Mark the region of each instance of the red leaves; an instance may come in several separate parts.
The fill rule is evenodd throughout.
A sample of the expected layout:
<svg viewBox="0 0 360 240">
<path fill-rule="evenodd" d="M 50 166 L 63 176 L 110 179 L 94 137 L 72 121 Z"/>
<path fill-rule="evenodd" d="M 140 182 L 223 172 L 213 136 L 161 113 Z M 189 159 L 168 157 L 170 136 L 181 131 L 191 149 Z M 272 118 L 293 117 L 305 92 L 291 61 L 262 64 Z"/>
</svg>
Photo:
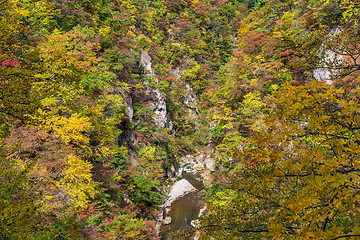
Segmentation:
<svg viewBox="0 0 360 240">
<path fill-rule="evenodd" d="M 290 49 L 288 50 L 287 50 L 281 53 L 282 56 L 288 56 L 292 54 L 294 52 Z"/>
<path fill-rule="evenodd" d="M 108 226 L 112 224 L 112 220 L 110 220 L 107 218 L 105 218 L 104 223 L 104 227 L 107 228 Z"/>
<path fill-rule="evenodd" d="M 127 48 L 123 48 L 119 50 L 119 53 L 120 55 L 124 53 L 126 49 Z"/>
<path fill-rule="evenodd" d="M 245 41 L 246 45 L 244 49 L 245 52 L 255 54 L 261 52 L 263 45 L 264 47 L 269 39 L 264 32 L 260 32 L 252 31 L 248 33 L 246 37 L 247 37 Z"/>
<path fill-rule="evenodd" d="M 136 139 L 137 141 L 141 141 L 142 137 L 143 136 L 139 133 L 136 133 Z"/>
<path fill-rule="evenodd" d="M 288 61 L 292 59 L 293 57 L 294 51 L 290 49 L 287 50 L 283 52 L 281 52 L 281 56 L 283 57 L 283 60 L 287 60 Z"/>
<path fill-rule="evenodd" d="M 7 66 L 16 67 L 20 66 L 20 64 L 16 59 L 12 59 L 9 57 L 8 59 L 3 61 L 1 65 L 4 67 L 9 67 Z M 1 50 L 0 52 L 0 56 L 2 54 Z"/>
</svg>

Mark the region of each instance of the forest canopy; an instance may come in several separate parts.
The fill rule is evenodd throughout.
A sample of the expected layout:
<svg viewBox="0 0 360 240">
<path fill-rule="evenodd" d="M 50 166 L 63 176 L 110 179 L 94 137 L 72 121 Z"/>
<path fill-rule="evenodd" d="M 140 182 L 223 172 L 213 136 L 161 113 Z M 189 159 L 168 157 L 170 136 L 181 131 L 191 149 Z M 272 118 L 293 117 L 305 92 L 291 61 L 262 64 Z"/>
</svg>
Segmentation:
<svg viewBox="0 0 360 240">
<path fill-rule="evenodd" d="M 164 214 L 161 206 L 172 182 L 178 177 L 181 158 L 209 151 L 215 160 L 215 168 L 204 180 L 207 184 L 201 192 L 207 208 L 196 225 L 177 234 L 176 238 L 186 239 L 195 233 L 202 239 L 356 239 L 360 237 L 359 212 L 359 93 L 359 2 L 348 0 L 299 1 L 261 0 L 129 0 L 76 1 L 62 0 L 0 0 L 0 239 L 159 239 L 159 215 Z"/>
</svg>

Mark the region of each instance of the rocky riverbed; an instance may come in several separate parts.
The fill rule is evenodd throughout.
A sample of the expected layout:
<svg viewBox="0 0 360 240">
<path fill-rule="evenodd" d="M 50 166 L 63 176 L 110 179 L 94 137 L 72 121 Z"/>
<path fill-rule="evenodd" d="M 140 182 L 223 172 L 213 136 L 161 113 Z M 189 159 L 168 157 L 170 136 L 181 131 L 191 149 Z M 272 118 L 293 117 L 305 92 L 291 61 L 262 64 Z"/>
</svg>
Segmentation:
<svg viewBox="0 0 360 240">
<path fill-rule="evenodd" d="M 180 179 L 172 185 L 165 201 L 161 209 L 162 214 L 160 219 L 161 223 L 160 232 L 161 239 L 166 240 L 172 239 L 171 234 L 179 230 L 182 230 L 191 226 L 192 222 L 196 220 L 199 215 L 201 209 L 204 209 L 204 203 L 201 199 L 200 190 L 204 187 L 204 183 L 207 184 L 208 176 L 214 167 L 214 161 L 211 157 L 211 152 L 204 152 L 195 156 L 191 155 L 188 155 L 180 159 L 181 166 L 176 174 Z"/>
</svg>

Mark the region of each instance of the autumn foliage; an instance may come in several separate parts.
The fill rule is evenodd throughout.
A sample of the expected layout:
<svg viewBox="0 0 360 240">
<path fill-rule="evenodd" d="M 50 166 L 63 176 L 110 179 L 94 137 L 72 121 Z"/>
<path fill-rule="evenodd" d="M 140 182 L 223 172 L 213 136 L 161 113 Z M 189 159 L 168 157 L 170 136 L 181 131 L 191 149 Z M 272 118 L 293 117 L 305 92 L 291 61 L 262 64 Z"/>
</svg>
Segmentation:
<svg viewBox="0 0 360 240">
<path fill-rule="evenodd" d="M 203 192 L 208 205 L 199 225 L 178 235 L 183 239 L 195 232 L 203 239 L 356 239 L 359 235 L 359 163 L 359 105 L 359 5 L 357 1 L 343 0 L 316 1 L 242 0 L 184 0 L 180 1 L 158 0 L 73 1 L 65 0 L 3 0 L 0 6 L 0 239 L 159 239 L 156 222 L 170 176 L 175 174 L 179 157 L 213 148 L 217 166 L 212 174 L 213 182 Z M 167 123 L 159 128 L 153 120 L 161 109 L 155 104 L 161 97 L 165 102 Z M 140 60 L 145 52 L 151 59 L 151 72 L 140 64 Z"/>
</svg>

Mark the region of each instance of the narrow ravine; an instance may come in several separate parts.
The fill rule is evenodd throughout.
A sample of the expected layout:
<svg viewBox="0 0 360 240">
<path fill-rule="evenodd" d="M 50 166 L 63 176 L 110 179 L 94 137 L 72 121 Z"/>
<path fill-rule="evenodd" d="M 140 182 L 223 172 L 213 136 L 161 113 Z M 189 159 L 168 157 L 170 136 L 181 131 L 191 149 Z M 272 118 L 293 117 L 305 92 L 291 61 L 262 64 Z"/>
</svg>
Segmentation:
<svg viewBox="0 0 360 240">
<path fill-rule="evenodd" d="M 201 177 L 199 173 L 189 173 L 183 172 L 182 179 L 185 179 L 193 185 L 196 189 L 198 190 L 187 194 L 174 201 L 171 205 L 170 210 L 164 217 L 164 219 L 168 219 L 169 222 L 171 218 L 171 222 L 167 224 L 163 224 L 160 229 L 160 235 L 162 240 L 168 240 L 172 239 L 172 233 L 181 230 L 191 227 L 191 222 L 199 216 L 200 210 L 204 205 L 204 203 L 201 199 L 199 192 L 203 187 L 204 185 L 200 178 Z"/>
</svg>

